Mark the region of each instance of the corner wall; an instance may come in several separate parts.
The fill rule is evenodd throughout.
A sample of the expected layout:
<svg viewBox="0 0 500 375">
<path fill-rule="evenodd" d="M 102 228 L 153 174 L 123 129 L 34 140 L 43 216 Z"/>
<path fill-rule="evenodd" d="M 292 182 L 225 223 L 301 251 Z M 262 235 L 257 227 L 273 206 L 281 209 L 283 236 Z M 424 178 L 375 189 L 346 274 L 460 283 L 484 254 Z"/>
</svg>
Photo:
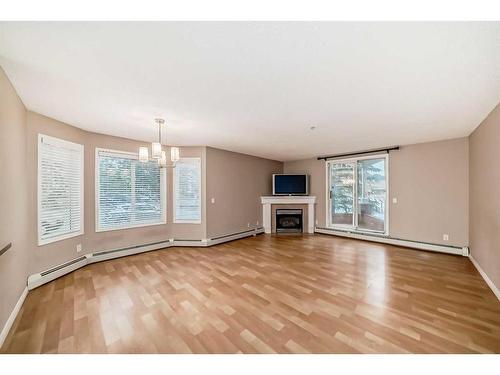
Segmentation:
<svg viewBox="0 0 500 375">
<path fill-rule="evenodd" d="M 468 245 L 468 138 L 450 140 L 403 146 L 397 151 L 390 151 L 389 160 L 389 236 L 403 239 L 463 247 Z M 317 226 L 326 226 L 326 171 L 325 162 L 314 159 L 284 162 L 284 173 L 306 173 L 310 175 L 310 194 L 317 196 L 316 213 Z M 443 241 L 443 234 L 449 234 L 449 241 Z M 398 198 L 398 204 L 392 204 L 392 198 Z"/>
<path fill-rule="evenodd" d="M 206 171 L 207 181 L 206 187 L 207 227 L 207 237 L 212 238 L 223 235 L 240 232 L 262 226 L 262 206 L 260 200 L 261 195 L 272 195 L 272 174 L 283 172 L 283 163 L 281 162 L 213 148 L 208 146 L 206 150 L 207 158 L 207 167 Z"/>
<path fill-rule="evenodd" d="M 0 249 L 12 242 L 12 247 L 0 257 L 0 331 L 3 329 L 16 304 L 26 287 L 26 280 L 28 275 L 29 247 L 26 235 L 29 231 L 28 217 L 26 161 L 26 110 L 19 97 L 2 69 L 0 67 L 0 169 L 2 173 L 0 187 Z"/>
<path fill-rule="evenodd" d="M 500 158 L 500 103 L 469 137 L 470 146 L 470 178 L 469 182 L 470 196 L 470 216 L 469 220 L 470 236 L 470 245 L 471 255 L 498 289 L 500 289 Z"/>
</svg>

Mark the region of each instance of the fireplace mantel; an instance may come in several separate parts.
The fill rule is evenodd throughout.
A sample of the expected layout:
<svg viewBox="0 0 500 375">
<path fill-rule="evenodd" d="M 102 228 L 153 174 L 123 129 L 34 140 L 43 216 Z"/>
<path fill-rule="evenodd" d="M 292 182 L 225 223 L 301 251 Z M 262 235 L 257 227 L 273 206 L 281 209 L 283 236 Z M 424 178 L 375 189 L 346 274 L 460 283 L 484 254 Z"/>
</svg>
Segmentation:
<svg viewBox="0 0 500 375">
<path fill-rule="evenodd" d="M 307 233 L 314 233 L 315 214 L 315 210 L 316 196 L 261 196 L 261 202 L 263 206 L 263 225 L 265 233 L 272 233 L 272 214 L 271 205 L 286 204 L 284 205 L 295 204 L 307 204 L 308 208 L 308 218 Z"/>
</svg>

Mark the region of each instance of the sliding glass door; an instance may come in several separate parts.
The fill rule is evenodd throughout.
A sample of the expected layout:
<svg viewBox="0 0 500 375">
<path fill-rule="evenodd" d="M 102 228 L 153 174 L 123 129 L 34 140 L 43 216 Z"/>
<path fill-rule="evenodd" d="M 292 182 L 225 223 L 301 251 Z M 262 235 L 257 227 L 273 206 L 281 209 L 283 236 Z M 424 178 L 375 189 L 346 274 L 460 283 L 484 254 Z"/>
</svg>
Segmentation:
<svg viewBox="0 0 500 375">
<path fill-rule="evenodd" d="M 378 158 L 374 159 L 369 159 L 359 160 L 357 164 L 357 225 L 358 229 L 380 232 L 385 232 L 386 195 L 387 190 L 386 187 L 385 158 Z"/>
<path fill-rule="evenodd" d="M 336 160 L 327 162 L 329 196 L 328 203 L 328 225 L 333 228 L 354 230 L 366 232 L 387 233 L 387 156 L 381 156 L 344 160 Z"/>
<path fill-rule="evenodd" d="M 354 204 L 355 198 L 354 191 L 355 163 L 332 163 L 331 166 L 330 190 L 331 224 L 336 226 L 351 227 L 354 225 Z"/>
</svg>

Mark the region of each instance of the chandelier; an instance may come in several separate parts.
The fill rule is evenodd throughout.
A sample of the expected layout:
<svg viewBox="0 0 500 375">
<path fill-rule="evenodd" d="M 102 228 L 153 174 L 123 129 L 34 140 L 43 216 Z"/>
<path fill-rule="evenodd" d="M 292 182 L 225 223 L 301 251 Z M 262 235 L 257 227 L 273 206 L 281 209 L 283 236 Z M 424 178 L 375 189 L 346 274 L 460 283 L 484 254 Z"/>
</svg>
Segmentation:
<svg viewBox="0 0 500 375">
<path fill-rule="evenodd" d="M 152 142 L 151 147 L 151 152 L 152 160 L 157 160 L 158 164 L 161 168 L 170 167 L 175 167 L 175 163 L 180 160 L 180 153 L 178 147 L 171 147 L 170 157 L 172 164 L 170 165 L 167 164 L 167 160 L 166 151 L 162 150 L 162 146 L 161 127 L 165 124 L 165 120 L 160 118 L 156 118 L 155 122 L 158 126 L 158 142 Z M 147 162 L 150 160 L 149 155 L 149 151 L 147 147 L 139 147 L 139 160 L 142 162 Z"/>
</svg>

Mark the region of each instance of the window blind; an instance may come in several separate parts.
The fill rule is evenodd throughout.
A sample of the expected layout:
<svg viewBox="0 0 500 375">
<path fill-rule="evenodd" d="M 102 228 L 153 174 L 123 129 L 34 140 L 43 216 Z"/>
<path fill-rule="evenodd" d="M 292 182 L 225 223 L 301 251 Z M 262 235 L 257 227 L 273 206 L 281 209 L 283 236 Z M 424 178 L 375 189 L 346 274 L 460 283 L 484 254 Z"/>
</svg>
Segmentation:
<svg viewBox="0 0 500 375">
<path fill-rule="evenodd" d="M 166 220 L 165 197 L 166 186 L 165 181 L 165 171 L 159 167 L 157 161 L 139 162 L 137 155 L 97 149 L 97 226 L 97 230 L 101 231 L 159 224 L 164 224 Z"/>
<path fill-rule="evenodd" d="M 83 234 L 83 145 L 78 144 L 39 134 L 38 141 L 38 241 L 40 245 Z"/>
<path fill-rule="evenodd" d="M 174 171 L 174 221 L 179 222 L 184 222 L 199 223 L 201 220 L 201 158 L 181 158 L 176 164 Z"/>
</svg>

